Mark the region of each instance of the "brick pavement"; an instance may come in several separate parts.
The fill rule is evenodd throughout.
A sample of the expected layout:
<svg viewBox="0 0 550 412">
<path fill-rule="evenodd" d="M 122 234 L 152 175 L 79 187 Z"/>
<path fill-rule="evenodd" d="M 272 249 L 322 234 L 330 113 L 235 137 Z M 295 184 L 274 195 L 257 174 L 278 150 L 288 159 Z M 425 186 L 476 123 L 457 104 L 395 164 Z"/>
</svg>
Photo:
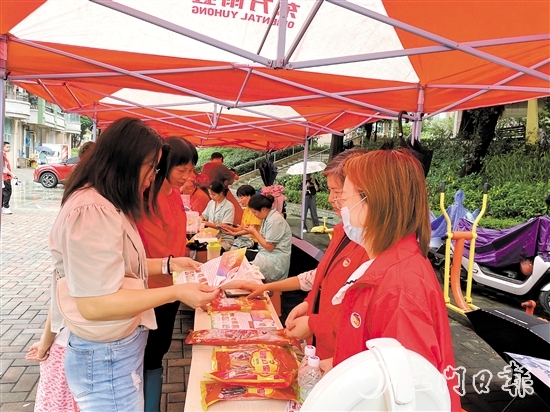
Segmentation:
<svg viewBox="0 0 550 412">
<path fill-rule="evenodd" d="M 39 374 L 39 367 L 36 363 L 25 361 L 24 356 L 29 346 L 39 338 L 46 318 L 49 301 L 50 274 L 53 269 L 47 241 L 49 231 L 57 214 L 62 187 L 47 190 L 32 182 L 32 169 L 18 169 L 17 173 L 23 184 L 14 187 L 14 194 L 12 204 L 13 215 L 2 217 L 0 297 L 0 411 L 32 411 Z M 451 314 L 450 321 L 457 366 L 464 366 L 466 370 L 466 395 L 462 397 L 463 407 L 470 412 L 502 411 L 512 398 L 499 387 L 504 382 L 495 375 L 506 365 L 501 358 L 474 333 L 467 320 L 459 315 Z M 164 361 L 165 372 L 161 407 L 161 411 L 183 411 L 191 359 L 191 348 L 183 342 L 188 329 L 193 327 L 193 313 L 182 310 L 176 320 L 172 345 Z M 488 394 L 481 395 L 475 392 L 471 384 L 473 375 L 483 369 L 489 369 L 494 375 Z M 507 411 L 550 411 L 535 395 L 514 401 Z M 509 305 L 508 301 L 504 303 L 492 300 L 490 295 L 476 294 L 473 302 L 483 307 Z M 326 236 L 306 234 L 306 239 L 320 247 L 327 246 Z M 289 222 L 296 232 L 299 224 L 298 219 L 290 217 Z"/>
</svg>

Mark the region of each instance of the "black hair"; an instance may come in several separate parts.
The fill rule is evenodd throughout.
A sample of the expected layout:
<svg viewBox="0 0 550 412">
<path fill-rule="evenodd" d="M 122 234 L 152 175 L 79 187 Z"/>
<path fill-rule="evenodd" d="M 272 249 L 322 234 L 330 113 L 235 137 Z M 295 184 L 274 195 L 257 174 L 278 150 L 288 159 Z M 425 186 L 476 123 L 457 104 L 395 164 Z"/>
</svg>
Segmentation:
<svg viewBox="0 0 550 412">
<path fill-rule="evenodd" d="M 219 194 L 223 194 L 224 198 L 227 194 L 229 189 L 222 182 L 216 181 L 214 181 L 210 184 L 209 189 L 213 192 Z"/>
<path fill-rule="evenodd" d="M 6 146 L 6 145 L 10 145 L 12 144 L 8 141 L 4 141 L 3 145 Z"/>
<path fill-rule="evenodd" d="M 163 140 L 156 131 L 141 120 L 134 118 L 126 117 L 117 120 L 107 127 L 98 138 L 94 149 L 77 164 L 71 173 L 66 184 L 62 200 L 62 206 L 72 193 L 89 185 L 94 188 L 124 214 L 138 221 L 141 216 L 142 210 L 142 199 L 140 175 L 142 166 L 148 159 L 152 158 L 151 168 L 162 168 L 162 161 L 157 163 L 157 154 L 163 147 Z M 158 176 L 160 174 L 163 180 L 164 170 L 160 170 L 153 185 L 158 185 Z"/>
<path fill-rule="evenodd" d="M 254 194 L 250 199 L 248 205 L 249 209 L 253 209 L 257 211 L 261 211 L 264 208 L 271 209 L 274 202 L 274 198 L 272 195 Z"/>
<path fill-rule="evenodd" d="M 211 155 L 211 160 L 217 159 L 221 159 L 223 163 L 224 158 L 223 154 L 219 152 L 213 152 Z"/>
<path fill-rule="evenodd" d="M 256 194 L 256 189 L 250 185 L 243 185 L 238 188 L 236 193 L 238 197 L 239 196 L 252 196 Z"/>
<path fill-rule="evenodd" d="M 163 154 L 158 167 L 165 170 L 164 174 L 160 175 L 157 184 L 145 190 L 144 195 L 144 210 L 149 217 L 152 211 L 158 214 L 157 203 L 158 196 L 165 178 L 169 181 L 169 175 L 173 168 L 182 165 L 187 165 L 191 163 L 195 166 L 198 160 L 198 154 L 195 146 L 185 139 L 175 136 L 165 138 L 163 146 Z M 153 194 L 151 197 L 151 191 Z"/>
<path fill-rule="evenodd" d="M 198 154 L 196 149 L 192 143 L 183 138 L 171 136 L 167 138 L 164 143 L 170 147 L 170 149 L 167 160 L 166 178 L 169 178 L 170 171 L 175 167 L 192 163 L 194 167 L 198 161 Z"/>
</svg>

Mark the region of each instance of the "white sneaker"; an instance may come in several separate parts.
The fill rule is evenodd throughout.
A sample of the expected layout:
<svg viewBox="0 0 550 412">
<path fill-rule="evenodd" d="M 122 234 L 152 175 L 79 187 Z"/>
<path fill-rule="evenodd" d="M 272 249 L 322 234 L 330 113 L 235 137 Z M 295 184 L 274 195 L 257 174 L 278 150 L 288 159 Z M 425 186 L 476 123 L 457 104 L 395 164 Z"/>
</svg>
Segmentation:
<svg viewBox="0 0 550 412">
<path fill-rule="evenodd" d="M 8 208 L 2 208 L 2 213 L 5 214 L 13 214 L 13 212 Z"/>
<path fill-rule="evenodd" d="M 307 229 L 303 229 L 303 233 L 307 233 L 309 231 Z"/>
</svg>

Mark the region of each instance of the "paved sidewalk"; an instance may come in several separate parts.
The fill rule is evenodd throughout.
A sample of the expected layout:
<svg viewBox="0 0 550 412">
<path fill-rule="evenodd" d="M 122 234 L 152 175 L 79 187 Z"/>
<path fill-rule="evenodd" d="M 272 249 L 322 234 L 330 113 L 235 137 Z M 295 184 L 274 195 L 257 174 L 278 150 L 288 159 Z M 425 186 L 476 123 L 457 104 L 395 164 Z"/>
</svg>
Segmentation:
<svg viewBox="0 0 550 412">
<path fill-rule="evenodd" d="M 48 244 L 49 231 L 56 217 L 62 192 L 62 185 L 54 189 L 45 189 L 32 182 L 32 169 L 17 169 L 17 174 L 23 184 L 14 187 L 12 202 L 13 215 L 2 215 L 0 299 L 0 411 L 32 411 L 39 374 L 39 367 L 36 363 L 25 361 L 24 356 L 29 346 L 39 338 L 46 318 L 50 295 L 50 274 L 53 269 Z M 451 314 L 450 321 L 457 365 L 466 367 L 466 395 L 462 397 L 463 406 L 468 412 L 489 411 L 502 411 L 512 398 L 499 387 L 504 382 L 495 375 L 506 365 L 501 358 L 484 343 L 471 329 L 467 320 L 459 315 Z M 177 319 L 171 348 L 165 359 L 164 391 L 161 403 L 163 411 L 183 411 L 191 359 L 191 348 L 183 343 L 188 330 L 193 326 L 192 312 L 182 311 Z M 478 395 L 471 386 L 472 376 L 484 368 L 490 370 L 494 377 L 488 394 Z M 550 411 L 535 395 L 515 401 L 507 411 Z M 482 307 L 499 306 L 510 306 L 510 301 L 496 301 L 488 294 L 476 294 L 473 302 Z M 307 233 L 305 239 L 324 249 L 328 243 L 328 236 Z M 298 233 L 299 219 L 291 215 L 289 221 L 294 233 Z"/>
</svg>

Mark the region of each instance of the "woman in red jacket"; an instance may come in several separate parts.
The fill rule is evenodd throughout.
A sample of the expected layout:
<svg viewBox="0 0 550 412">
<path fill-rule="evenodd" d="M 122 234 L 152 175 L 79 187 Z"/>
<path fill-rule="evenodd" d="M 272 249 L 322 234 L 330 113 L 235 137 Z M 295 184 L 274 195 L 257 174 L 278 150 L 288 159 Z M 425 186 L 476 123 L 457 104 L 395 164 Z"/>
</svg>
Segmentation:
<svg viewBox="0 0 550 412">
<path fill-rule="evenodd" d="M 315 276 L 309 293 L 306 300 L 294 308 L 290 313 L 286 321 L 287 332 L 288 336 L 303 339 L 314 337 L 314 344 L 317 349 L 316 355 L 323 359 L 333 358 L 337 331 L 339 326 L 341 305 L 332 305 L 332 297 L 343 285 L 351 273 L 367 260 L 368 256 L 364 248 L 349 239 L 344 232 L 342 222 L 334 226 L 334 235 L 328 247 L 315 272 Z M 342 195 L 343 186 L 345 178 L 344 166 L 349 159 L 367 153 L 362 149 L 354 149 L 345 151 L 334 158 L 323 172 L 327 179 L 327 184 L 329 191 L 328 199 L 335 211 L 340 215 L 340 205 L 338 200 Z"/>
<path fill-rule="evenodd" d="M 138 223 L 138 229 L 146 251 L 147 257 L 154 258 L 172 256 L 177 257 L 186 255 L 187 238 L 186 233 L 186 215 L 180 193 L 180 188 L 187 179 L 194 176 L 194 168 L 198 159 L 197 149 L 187 140 L 177 137 L 170 137 L 165 140 L 165 145 L 169 147 L 169 151 L 166 157 L 166 176 L 161 186 L 156 188 L 159 192 L 154 205 L 149 200 L 146 205 L 147 212 Z M 162 362 L 163 357 L 170 348 L 176 315 L 180 304 L 179 300 L 154 308 L 158 329 L 149 331 L 144 358 L 144 384 L 145 412 L 151 412 L 160 410 L 163 371 Z M 166 262 L 167 276 L 155 276 L 149 277 L 149 288 L 159 288 L 172 285 L 173 281 L 171 274 L 170 258 Z"/>
<path fill-rule="evenodd" d="M 341 302 L 342 308 L 333 361 L 333 366 L 366 349 L 365 342 L 370 339 L 385 337 L 395 338 L 406 348 L 423 356 L 444 375 L 446 368 L 455 366 L 448 316 L 441 288 L 431 265 L 427 258 L 430 236 L 430 225 L 427 193 L 422 166 L 408 151 L 396 150 L 377 150 L 349 160 L 345 166 L 346 179 L 341 200 L 344 229 L 348 237 L 364 247 L 371 259 L 363 264 L 350 276 L 345 284 L 333 297 L 333 303 Z M 460 411 L 460 398 L 453 388 L 456 384 L 456 379 L 447 379 L 448 387 L 451 396 L 452 410 Z"/>
</svg>

